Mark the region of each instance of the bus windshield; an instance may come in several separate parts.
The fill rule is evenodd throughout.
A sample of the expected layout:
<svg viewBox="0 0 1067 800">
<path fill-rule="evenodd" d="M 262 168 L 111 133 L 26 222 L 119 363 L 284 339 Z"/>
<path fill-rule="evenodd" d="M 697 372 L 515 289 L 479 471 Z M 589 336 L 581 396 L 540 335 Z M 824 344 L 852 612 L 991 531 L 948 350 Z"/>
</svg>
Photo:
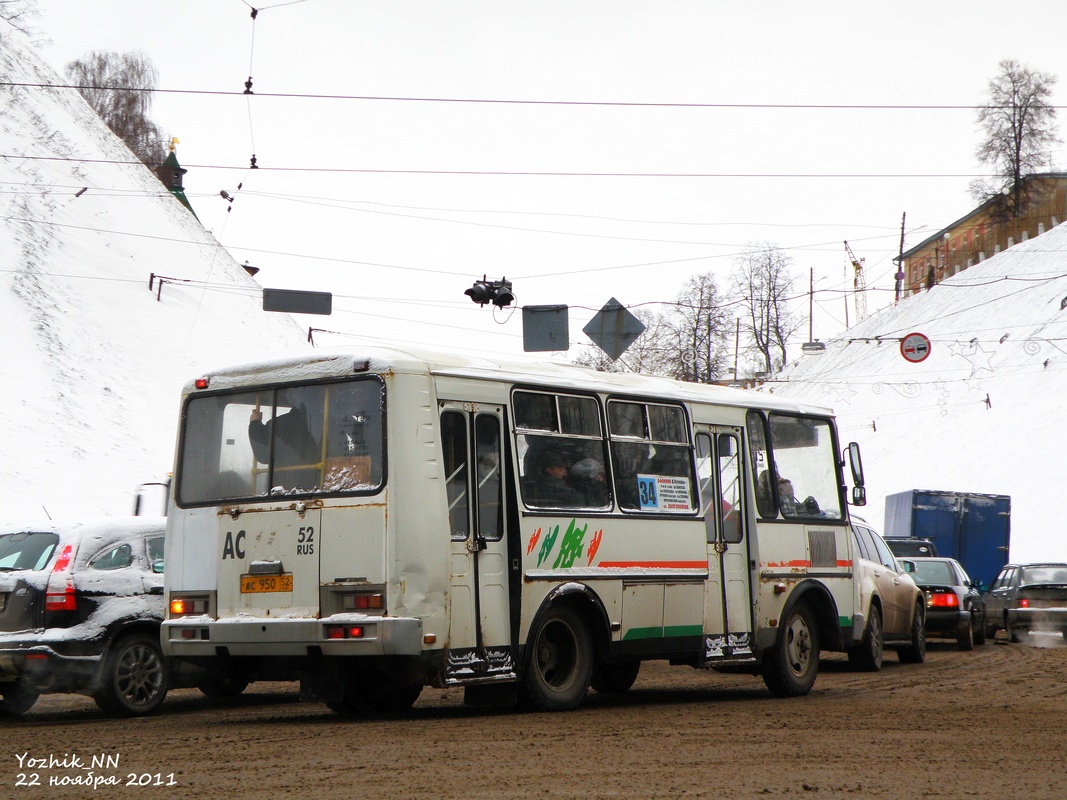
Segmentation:
<svg viewBox="0 0 1067 800">
<path fill-rule="evenodd" d="M 341 382 L 193 396 L 186 408 L 179 465 L 177 501 L 184 506 L 271 496 L 377 492 L 384 480 L 384 385 L 374 377 Z"/>
</svg>

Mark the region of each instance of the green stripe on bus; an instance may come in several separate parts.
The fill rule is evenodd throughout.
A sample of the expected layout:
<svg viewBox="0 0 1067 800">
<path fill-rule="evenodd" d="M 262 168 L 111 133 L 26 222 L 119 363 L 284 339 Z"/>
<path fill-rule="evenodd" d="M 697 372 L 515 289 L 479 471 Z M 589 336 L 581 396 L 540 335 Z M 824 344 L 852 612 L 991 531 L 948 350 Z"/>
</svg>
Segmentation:
<svg viewBox="0 0 1067 800">
<path fill-rule="evenodd" d="M 623 635 L 624 640 L 693 636 L 699 636 L 703 634 L 703 629 L 701 625 L 681 625 L 677 626 L 632 628 Z"/>
</svg>

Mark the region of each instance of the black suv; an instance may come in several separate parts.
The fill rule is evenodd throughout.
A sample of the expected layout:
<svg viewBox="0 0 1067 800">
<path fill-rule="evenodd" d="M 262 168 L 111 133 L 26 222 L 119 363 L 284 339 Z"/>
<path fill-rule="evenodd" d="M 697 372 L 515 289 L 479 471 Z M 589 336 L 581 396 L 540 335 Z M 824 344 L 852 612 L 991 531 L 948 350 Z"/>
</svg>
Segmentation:
<svg viewBox="0 0 1067 800">
<path fill-rule="evenodd" d="M 42 693 L 71 692 L 91 695 L 102 710 L 111 716 L 134 716 L 152 713 L 163 701 L 175 677 L 160 648 L 159 631 L 164 614 L 163 571 L 165 520 L 138 517 L 86 523 L 33 525 L 0 528 L 0 714 L 19 715 L 28 711 Z"/>
</svg>

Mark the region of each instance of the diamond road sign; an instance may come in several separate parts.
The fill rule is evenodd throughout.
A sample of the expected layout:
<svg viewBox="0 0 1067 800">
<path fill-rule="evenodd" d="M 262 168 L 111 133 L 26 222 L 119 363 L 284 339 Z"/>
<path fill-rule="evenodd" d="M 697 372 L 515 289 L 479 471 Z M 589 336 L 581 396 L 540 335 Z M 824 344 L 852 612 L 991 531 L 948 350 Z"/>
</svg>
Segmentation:
<svg viewBox="0 0 1067 800">
<path fill-rule="evenodd" d="M 641 321 L 612 297 L 584 328 L 583 332 L 611 358 L 616 360 L 644 332 L 645 326 Z"/>
</svg>

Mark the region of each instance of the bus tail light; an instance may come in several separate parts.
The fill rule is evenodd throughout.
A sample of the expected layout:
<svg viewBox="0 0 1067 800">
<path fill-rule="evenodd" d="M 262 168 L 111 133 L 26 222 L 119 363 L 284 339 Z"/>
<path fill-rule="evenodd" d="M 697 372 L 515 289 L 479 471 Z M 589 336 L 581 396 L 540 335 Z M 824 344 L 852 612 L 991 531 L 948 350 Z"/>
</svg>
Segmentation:
<svg viewBox="0 0 1067 800">
<path fill-rule="evenodd" d="M 384 599 L 381 592 L 362 592 L 358 593 L 351 593 L 343 595 L 342 604 L 342 608 L 346 611 L 382 610 L 384 607 Z"/>
<path fill-rule="evenodd" d="M 182 597 L 172 597 L 169 607 L 171 617 L 177 617 L 207 614 L 207 599 L 200 597 Z"/>
<path fill-rule="evenodd" d="M 77 601 L 70 566 L 73 556 L 73 545 L 66 545 L 57 559 L 46 584 L 45 607 L 46 611 L 77 611 Z"/>
<path fill-rule="evenodd" d="M 360 639 L 364 638 L 365 631 L 364 626 L 358 625 L 330 625 L 326 627 L 326 638 L 330 640 L 347 639 Z"/>
</svg>

